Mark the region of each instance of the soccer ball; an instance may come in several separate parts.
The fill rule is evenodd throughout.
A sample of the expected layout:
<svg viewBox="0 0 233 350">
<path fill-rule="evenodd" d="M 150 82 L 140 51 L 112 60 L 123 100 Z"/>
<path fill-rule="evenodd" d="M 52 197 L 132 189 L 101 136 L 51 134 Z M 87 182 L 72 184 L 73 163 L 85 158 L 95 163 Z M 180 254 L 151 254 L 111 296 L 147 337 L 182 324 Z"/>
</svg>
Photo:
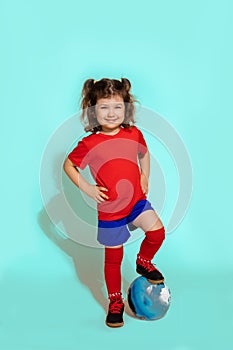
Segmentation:
<svg viewBox="0 0 233 350">
<path fill-rule="evenodd" d="M 129 306 L 132 311 L 138 318 L 146 320 L 156 320 L 164 317 L 168 310 L 170 306 L 171 302 L 171 295 L 170 290 L 164 283 L 156 284 L 151 284 L 145 277 L 141 276 L 133 281 L 130 286 L 128 290 L 127 298 Z"/>
</svg>

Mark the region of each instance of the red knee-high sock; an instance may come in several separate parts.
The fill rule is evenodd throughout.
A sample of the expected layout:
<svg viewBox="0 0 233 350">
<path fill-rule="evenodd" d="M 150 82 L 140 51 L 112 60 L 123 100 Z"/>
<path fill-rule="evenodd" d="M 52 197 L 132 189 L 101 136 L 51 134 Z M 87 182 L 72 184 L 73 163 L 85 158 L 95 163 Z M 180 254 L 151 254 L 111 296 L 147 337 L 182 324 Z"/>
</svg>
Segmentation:
<svg viewBox="0 0 233 350">
<path fill-rule="evenodd" d="M 122 246 L 118 248 L 109 248 L 105 247 L 105 263 L 104 270 L 106 285 L 108 292 L 108 294 L 113 294 L 122 292 L 121 291 L 121 264 L 123 256 L 123 246 Z"/>
<path fill-rule="evenodd" d="M 141 244 L 139 253 L 138 255 L 142 258 L 146 259 L 147 260 L 152 260 L 154 256 L 161 246 L 165 237 L 165 231 L 164 226 L 156 230 L 150 231 L 145 232 L 146 237 L 144 239 Z"/>
</svg>

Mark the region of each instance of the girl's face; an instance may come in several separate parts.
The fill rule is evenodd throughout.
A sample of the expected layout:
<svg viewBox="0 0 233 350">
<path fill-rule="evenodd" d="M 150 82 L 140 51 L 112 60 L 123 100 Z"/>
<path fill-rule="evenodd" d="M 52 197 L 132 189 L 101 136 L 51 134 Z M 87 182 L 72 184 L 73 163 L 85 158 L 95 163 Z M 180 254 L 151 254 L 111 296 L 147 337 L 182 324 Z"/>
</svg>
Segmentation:
<svg viewBox="0 0 233 350">
<path fill-rule="evenodd" d="M 124 102 L 122 97 L 118 95 L 114 95 L 116 96 L 112 96 L 109 98 L 102 98 L 97 100 L 97 103 L 95 108 L 97 121 L 102 127 L 102 131 L 108 133 L 112 133 L 116 132 L 120 129 L 120 125 L 123 123 L 125 114 L 125 109 Z"/>
</svg>

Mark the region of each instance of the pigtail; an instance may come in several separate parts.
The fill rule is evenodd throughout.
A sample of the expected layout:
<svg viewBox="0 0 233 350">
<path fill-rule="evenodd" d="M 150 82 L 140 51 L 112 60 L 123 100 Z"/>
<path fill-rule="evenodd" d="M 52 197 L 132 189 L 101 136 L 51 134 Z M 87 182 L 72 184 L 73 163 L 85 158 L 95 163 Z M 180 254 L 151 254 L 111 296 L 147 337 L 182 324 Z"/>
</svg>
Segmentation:
<svg viewBox="0 0 233 350">
<path fill-rule="evenodd" d="M 82 91 L 82 98 L 84 98 L 89 95 L 90 92 L 93 88 L 95 80 L 93 79 L 87 79 L 84 83 Z"/>
<path fill-rule="evenodd" d="M 121 78 L 122 92 L 123 97 L 125 102 L 125 118 L 123 126 L 125 127 L 129 127 L 135 123 L 134 115 L 135 113 L 135 102 L 138 102 L 131 93 L 130 91 L 131 89 L 131 85 L 130 81 L 126 78 Z"/>
<path fill-rule="evenodd" d="M 126 78 L 122 78 L 120 79 L 122 84 L 122 88 L 128 93 L 129 93 L 131 89 L 131 85 L 130 81 Z"/>
<path fill-rule="evenodd" d="M 82 113 L 80 117 L 81 121 L 84 126 L 84 130 L 87 131 L 91 131 L 95 125 L 96 121 L 94 117 L 94 108 L 92 107 L 92 103 L 94 86 L 96 81 L 93 79 L 87 79 L 84 83 L 82 90 L 81 97 L 81 105 Z"/>
</svg>

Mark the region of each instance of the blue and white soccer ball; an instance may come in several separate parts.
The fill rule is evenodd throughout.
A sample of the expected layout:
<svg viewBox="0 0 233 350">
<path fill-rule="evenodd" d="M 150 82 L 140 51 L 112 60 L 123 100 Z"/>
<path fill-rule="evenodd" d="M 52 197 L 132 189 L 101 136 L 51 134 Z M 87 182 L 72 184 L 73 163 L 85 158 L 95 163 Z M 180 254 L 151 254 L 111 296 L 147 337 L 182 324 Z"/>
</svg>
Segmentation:
<svg viewBox="0 0 233 350">
<path fill-rule="evenodd" d="M 140 276 L 133 281 L 130 286 L 128 290 L 128 302 L 129 306 L 132 311 L 138 318 L 148 320 L 156 320 L 164 317 L 168 310 L 170 306 L 171 302 L 171 294 L 170 290 L 164 283 L 156 284 L 151 284 L 144 276 Z"/>
</svg>

